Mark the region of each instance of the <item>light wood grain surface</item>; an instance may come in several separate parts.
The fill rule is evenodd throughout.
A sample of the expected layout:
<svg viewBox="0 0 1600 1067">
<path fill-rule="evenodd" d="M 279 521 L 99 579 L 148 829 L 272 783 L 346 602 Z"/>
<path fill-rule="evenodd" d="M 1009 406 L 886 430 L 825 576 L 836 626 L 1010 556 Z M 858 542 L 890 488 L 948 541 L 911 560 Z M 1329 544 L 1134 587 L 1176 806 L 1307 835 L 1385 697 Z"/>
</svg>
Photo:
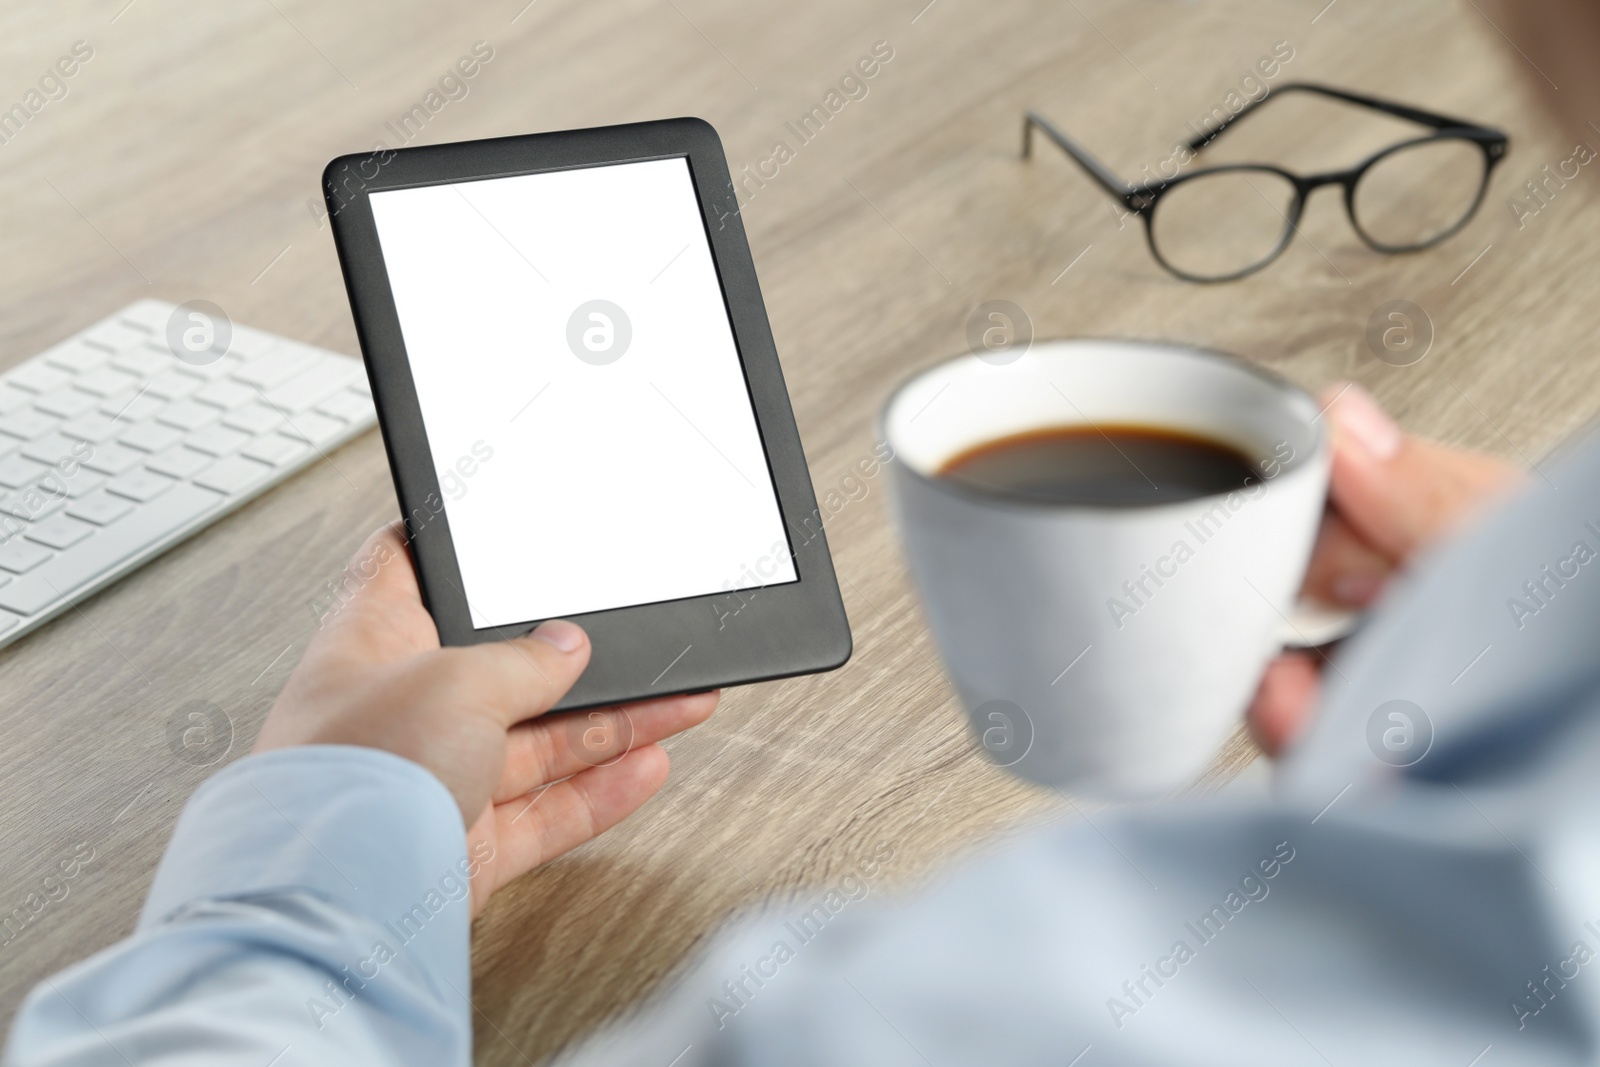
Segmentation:
<svg viewBox="0 0 1600 1067">
<path fill-rule="evenodd" d="M 240 321 L 354 354 L 356 345 L 328 231 L 318 220 L 318 172 L 331 156 L 398 141 L 391 129 L 478 40 L 495 50 L 465 95 L 432 113 L 412 144 L 694 114 L 719 127 L 736 175 L 787 145 L 793 156 L 747 198 L 746 223 L 819 496 L 842 493 L 828 530 L 856 639 L 856 658 L 836 673 L 731 691 L 713 722 L 670 745 L 675 771 L 662 796 L 616 832 L 506 889 L 476 926 L 474 977 L 480 1063 L 534 1063 L 658 986 L 726 916 L 760 897 L 826 881 L 888 842 L 887 881 L 904 888 L 963 851 L 1073 806 L 997 771 L 975 752 L 919 615 L 885 507 L 883 477 L 845 484 L 870 447 L 873 412 L 895 381 L 963 348 L 966 317 L 989 298 L 1020 304 L 1040 337 L 1086 334 L 1181 339 L 1237 352 L 1312 387 L 1346 376 L 1365 382 L 1411 429 L 1533 463 L 1593 414 L 1600 399 L 1592 273 L 1600 226 L 1589 167 L 1519 227 L 1508 199 L 1574 147 L 1539 118 L 1526 79 L 1538 77 L 1473 5 L 1419 0 L 1071 0 L 813 0 L 802 5 L 705 0 L 498 0 L 494 3 L 84 0 L 0 9 L 0 107 L 8 107 L 80 39 L 95 54 L 0 152 L 0 364 L 9 366 L 139 296 L 212 299 Z M 192 700 L 214 701 L 232 716 L 240 756 L 315 625 L 309 604 L 369 529 L 397 514 L 378 436 L 374 432 L 0 655 L 0 912 L 17 906 L 83 841 L 95 848 L 87 868 L 0 952 L 0 1015 L 43 976 L 127 934 L 182 803 L 209 771 L 176 758 L 166 742 L 167 717 Z M 1382 258 L 1358 243 L 1332 193 L 1314 199 L 1300 239 L 1273 268 L 1236 285 L 1197 288 L 1156 268 L 1136 227 L 1055 152 L 1019 161 L 1019 114 L 1036 106 L 1129 176 L 1165 158 L 1190 121 L 1201 121 L 1279 41 L 1295 52 L 1277 80 L 1313 77 L 1504 125 L 1515 145 L 1478 220 L 1437 251 Z M 1221 158 L 1262 158 L 1307 168 L 1349 162 L 1397 131 L 1380 119 L 1289 96 L 1227 140 Z M 1372 310 L 1396 298 L 1422 306 L 1437 336 L 1422 362 L 1400 369 L 1374 359 L 1363 338 Z M 882 40 L 894 56 L 809 144 L 788 129 Z M 1214 781 L 1253 756 L 1237 743 Z"/>
</svg>

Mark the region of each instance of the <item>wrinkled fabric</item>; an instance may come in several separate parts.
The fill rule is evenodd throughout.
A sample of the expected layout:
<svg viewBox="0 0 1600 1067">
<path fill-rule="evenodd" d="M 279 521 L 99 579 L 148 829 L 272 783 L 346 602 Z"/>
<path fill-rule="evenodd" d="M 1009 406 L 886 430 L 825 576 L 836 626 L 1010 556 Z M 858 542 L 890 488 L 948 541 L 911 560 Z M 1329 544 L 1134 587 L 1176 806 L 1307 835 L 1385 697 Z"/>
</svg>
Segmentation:
<svg viewBox="0 0 1600 1067">
<path fill-rule="evenodd" d="M 466 1065 L 471 1051 L 468 871 L 476 868 L 454 798 L 434 776 L 414 763 L 377 750 L 343 746 L 312 746 L 247 756 L 210 778 L 192 797 L 178 823 L 133 936 L 51 978 L 32 991 L 13 1022 L 4 1060 L 7 1066 L 138 1064 L 279 1067 L 304 1064 Z"/>
</svg>

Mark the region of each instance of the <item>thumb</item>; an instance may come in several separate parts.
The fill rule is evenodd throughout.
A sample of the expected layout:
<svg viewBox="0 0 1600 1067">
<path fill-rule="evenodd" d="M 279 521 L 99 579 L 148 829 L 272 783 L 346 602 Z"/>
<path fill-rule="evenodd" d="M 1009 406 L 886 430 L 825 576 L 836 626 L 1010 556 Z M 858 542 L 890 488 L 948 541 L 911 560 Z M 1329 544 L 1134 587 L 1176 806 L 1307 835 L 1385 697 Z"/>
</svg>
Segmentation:
<svg viewBox="0 0 1600 1067">
<path fill-rule="evenodd" d="M 1337 511 L 1360 536 L 1397 564 L 1443 535 L 1496 493 L 1520 480 L 1513 466 L 1488 455 L 1451 448 L 1406 434 L 1367 391 L 1352 382 L 1325 389 L 1322 398 L 1333 434 L 1333 464 L 1330 496 Z"/>
<path fill-rule="evenodd" d="M 458 671 L 445 674 L 475 696 L 475 702 L 491 710 L 505 728 L 544 713 L 562 699 L 587 667 L 591 649 L 587 636 L 579 626 L 566 620 L 548 620 L 524 636 L 501 641 L 442 650 L 439 658 L 456 661 Z"/>
</svg>

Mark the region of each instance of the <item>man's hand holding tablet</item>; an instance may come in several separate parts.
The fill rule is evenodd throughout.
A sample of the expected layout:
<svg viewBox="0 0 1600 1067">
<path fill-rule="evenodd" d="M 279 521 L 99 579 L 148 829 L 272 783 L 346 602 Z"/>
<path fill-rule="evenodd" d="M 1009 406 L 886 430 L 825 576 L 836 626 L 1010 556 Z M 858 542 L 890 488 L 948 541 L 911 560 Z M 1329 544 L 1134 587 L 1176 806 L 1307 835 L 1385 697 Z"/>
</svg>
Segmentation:
<svg viewBox="0 0 1600 1067">
<path fill-rule="evenodd" d="M 424 607 L 399 524 L 377 530 L 356 555 L 347 572 L 356 591 L 315 636 L 262 726 L 254 751 L 318 744 L 355 745 L 384 750 L 424 766 L 443 782 L 460 806 L 477 874 L 471 880 L 474 915 L 499 886 L 607 830 L 643 805 L 667 779 L 668 758 L 656 742 L 706 720 L 717 706 L 717 692 L 672 697 L 573 716 L 543 716 L 581 675 L 591 656 L 587 635 L 570 621 L 549 621 L 527 636 L 462 648 L 441 648 L 432 620 Z"/>
<path fill-rule="evenodd" d="M 325 172 L 325 193 L 424 602 L 445 645 L 473 644 L 524 635 L 541 619 L 576 620 L 593 640 L 593 660 L 558 709 L 581 708 L 829 669 L 849 658 L 850 634 L 824 538 L 815 535 L 817 509 L 719 140 L 703 121 L 684 119 L 342 157 Z"/>
</svg>

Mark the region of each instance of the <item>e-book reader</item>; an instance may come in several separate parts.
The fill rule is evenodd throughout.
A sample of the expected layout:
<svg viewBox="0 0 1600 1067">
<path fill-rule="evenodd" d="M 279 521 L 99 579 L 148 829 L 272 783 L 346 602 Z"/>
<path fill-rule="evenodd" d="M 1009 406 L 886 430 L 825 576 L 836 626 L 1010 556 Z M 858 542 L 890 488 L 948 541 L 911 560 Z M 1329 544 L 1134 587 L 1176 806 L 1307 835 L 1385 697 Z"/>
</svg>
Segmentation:
<svg viewBox="0 0 1600 1067">
<path fill-rule="evenodd" d="M 700 119 L 680 119 L 344 156 L 329 164 L 323 179 L 332 227 L 422 592 L 444 644 L 466 644 L 524 633 L 547 618 L 569 618 L 587 629 L 594 647 L 590 667 L 559 708 L 587 707 L 831 669 L 850 656 L 849 630 L 720 140 Z"/>
</svg>

